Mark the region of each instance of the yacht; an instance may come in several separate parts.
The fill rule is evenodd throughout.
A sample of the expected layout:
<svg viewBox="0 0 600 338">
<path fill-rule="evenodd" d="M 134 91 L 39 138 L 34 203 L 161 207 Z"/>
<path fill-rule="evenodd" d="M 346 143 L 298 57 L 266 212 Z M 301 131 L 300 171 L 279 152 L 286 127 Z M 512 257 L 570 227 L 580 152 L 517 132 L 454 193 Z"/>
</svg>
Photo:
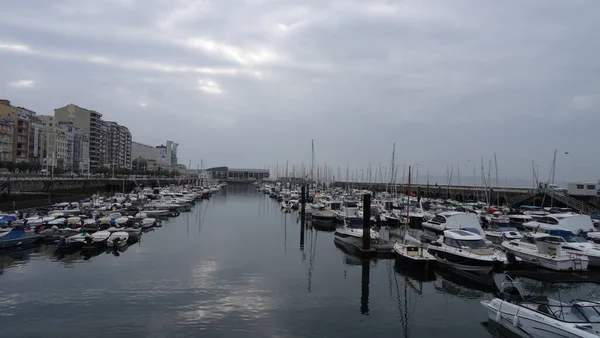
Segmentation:
<svg viewBox="0 0 600 338">
<path fill-rule="evenodd" d="M 423 228 L 425 231 L 426 236 L 433 240 L 437 239 L 440 235 L 443 235 L 445 230 L 458 229 L 462 229 L 473 233 L 485 238 L 485 234 L 475 214 L 455 211 L 446 211 L 437 214 L 433 219 L 422 224 Z"/>
<path fill-rule="evenodd" d="M 567 229 L 576 234 L 584 234 L 590 232 L 594 232 L 595 228 L 589 215 L 582 215 L 570 212 L 568 213 L 564 213 L 550 214 L 548 215 L 523 224 L 525 229 L 533 231 L 541 227 L 548 229 L 553 228 L 557 230 L 563 229 Z"/>
<path fill-rule="evenodd" d="M 425 245 L 415 238 L 409 235 L 405 230 L 402 240 L 394 244 L 394 251 L 396 254 L 396 260 L 403 263 L 402 264 L 407 263 L 413 265 L 417 265 L 423 268 L 433 267 L 437 261 L 433 255 L 429 253 Z"/>
<path fill-rule="evenodd" d="M 525 233 L 522 239 L 503 242 L 502 246 L 507 253 L 507 258 L 510 260 L 517 257 L 528 263 L 540 266 L 549 269 L 559 271 L 582 271 L 587 270 L 589 260 L 587 256 L 565 252 L 561 245 L 561 238 L 545 233 Z"/>
<path fill-rule="evenodd" d="M 517 240 L 522 238 L 522 234 L 514 227 L 509 223 L 490 223 L 484 232 L 487 239 L 494 244 L 499 244 L 506 240 Z"/>
<path fill-rule="evenodd" d="M 512 211 L 508 212 L 505 216 L 509 219 L 510 224 L 519 229 L 524 229 L 523 224 L 528 222 L 533 221 L 533 217 L 524 213 L 521 211 L 514 210 L 516 211 Z"/>
<path fill-rule="evenodd" d="M 562 230 L 548 230 L 547 233 L 557 237 L 560 245 L 565 252 L 573 254 L 584 255 L 588 257 L 590 267 L 600 267 L 600 247 L 594 243 L 587 241 L 583 236 L 577 235 L 566 229 Z"/>
<path fill-rule="evenodd" d="M 362 244 L 363 236 L 363 225 L 356 222 L 346 223 L 344 226 L 337 229 L 334 234 L 334 241 L 352 245 L 358 245 Z M 369 227 L 369 233 L 371 241 L 377 241 L 380 239 L 379 234 L 375 231 Z"/>
<path fill-rule="evenodd" d="M 488 273 L 495 267 L 504 265 L 506 258 L 502 253 L 489 247 L 480 235 L 474 233 L 469 231 L 457 229 L 445 230 L 438 240 L 430 243 L 428 247 L 428 252 L 437 259 L 439 263 L 448 265 L 459 270 L 474 272 Z"/>
<path fill-rule="evenodd" d="M 600 338 L 600 302 L 589 300 L 574 299 L 570 301 L 564 301 L 564 295 L 557 300 L 549 298 L 545 295 L 531 294 L 526 293 L 523 284 L 507 276 L 500 289 L 499 295 L 491 300 L 485 300 L 481 303 L 488 313 L 489 320 L 498 324 L 520 337 L 542 338 L 557 337 L 582 338 Z M 541 275 L 537 272 L 536 275 L 526 277 L 530 279 L 539 279 Z M 553 278 L 547 278 L 551 283 Z"/>
</svg>

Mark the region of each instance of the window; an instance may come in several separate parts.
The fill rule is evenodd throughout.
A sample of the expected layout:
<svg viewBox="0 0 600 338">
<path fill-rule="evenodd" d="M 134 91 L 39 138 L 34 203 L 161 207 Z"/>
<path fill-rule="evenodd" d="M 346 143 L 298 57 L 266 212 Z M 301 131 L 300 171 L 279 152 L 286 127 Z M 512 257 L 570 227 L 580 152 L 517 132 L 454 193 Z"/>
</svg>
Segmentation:
<svg viewBox="0 0 600 338">
<path fill-rule="evenodd" d="M 587 185 L 587 189 L 590 190 L 596 190 L 596 189 L 595 185 Z"/>
<path fill-rule="evenodd" d="M 448 245 L 449 246 L 458 247 L 458 246 L 455 240 L 450 238 L 444 237 L 444 244 Z"/>
<path fill-rule="evenodd" d="M 582 184 L 580 185 L 579 183 L 577 186 L 577 189 L 584 189 L 584 185 Z"/>
<path fill-rule="evenodd" d="M 444 217 L 440 215 L 436 215 L 432 220 L 432 222 L 436 223 L 441 224 L 445 223 L 446 221 L 445 217 Z"/>
<path fill-rule="evenodd" d="M 487 246 L 484 240 L 459 240 L 458 243 L 460 247 L 467 247 L 473 249 L 482 249 L 487 247 Z"/>
</svg>

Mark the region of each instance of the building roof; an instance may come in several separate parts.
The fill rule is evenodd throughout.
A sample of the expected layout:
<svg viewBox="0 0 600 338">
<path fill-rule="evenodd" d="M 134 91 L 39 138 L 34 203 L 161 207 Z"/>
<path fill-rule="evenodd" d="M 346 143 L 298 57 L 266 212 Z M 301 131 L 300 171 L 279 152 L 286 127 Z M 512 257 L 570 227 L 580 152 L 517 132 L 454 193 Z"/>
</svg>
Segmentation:
<svg viewBox="0 0 600 338">
<path fill-rule="evenodd" d="M 267 169 L 247 169 L 233 168 L 229 168 L 225 166 L 221 166 L 223 167 L 214 167 L 206 169 L 208 171 L 219 171 L 238 172 L 261 173 L 267 173 L 270 171 Z"/>
<path fill-rule="evenodd" d="M 270 171 L 267 169 L 247 169 L 233 168 L 229 168 L 228 171 L 245 172 L 263 173 L 267 173 Z"/>
</svg>

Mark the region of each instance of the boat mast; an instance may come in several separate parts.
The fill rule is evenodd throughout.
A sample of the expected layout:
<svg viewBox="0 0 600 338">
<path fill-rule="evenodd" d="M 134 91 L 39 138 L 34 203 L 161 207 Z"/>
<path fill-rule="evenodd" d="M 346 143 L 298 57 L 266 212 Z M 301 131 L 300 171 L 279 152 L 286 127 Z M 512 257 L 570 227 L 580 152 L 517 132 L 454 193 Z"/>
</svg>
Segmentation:
<svg viewBox="0 0 600 338">
<path fill-rule="evenodd" d="M 410 221 L 410 215 L 409 217 L 410 207 L 410 197 L 411 191 L 410 193 L 411 177 L 411 166 L 409 166 L 408 177 L 408 181 L 407 188 L 408 186 L 407 194 L 406 213 L 405 230 L 403 238 L 403 244 L 406 245 L 406 237 L 408 230 L 408 225 Z"/>
<path fill-rule="evenodd" d="M 391 164 L 391 175 L 390 180 L 388 185 L 388 189 L 385 190 L 388 191 L 389 190 L 389 186 L 393 184 L 394 179 L 395 161 L 395 141 L 393 144 L 393 148 Z"/>
<path fill-rule="evenodd" d="M 496 198 L 497 196 L 496 202 L 498 206 L 500 206 L 499 199 L 499 192 L 498 187 L 499 189 L 498 171 L 498 167 L 496 153 L 494 153 L 495 168 L 496 184 Z"/>
</svg>

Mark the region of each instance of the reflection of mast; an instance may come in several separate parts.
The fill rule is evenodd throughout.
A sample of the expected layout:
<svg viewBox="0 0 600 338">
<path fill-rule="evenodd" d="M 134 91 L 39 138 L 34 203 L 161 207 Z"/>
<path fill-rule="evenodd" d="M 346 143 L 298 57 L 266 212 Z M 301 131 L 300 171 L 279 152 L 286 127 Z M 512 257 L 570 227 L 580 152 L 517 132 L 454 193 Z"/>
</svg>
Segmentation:
<svg viewBox="0 0 600 338">
<path fill-rule="evenodd" d="M 316 244 L 318 232 L 311 229 L 311 236 L 309 252 L 309 257 L 308 278 L 308 289 L 309 293 L 311 292 L 312 278 L 313 265 L 316 251 Z"/>
<path fill-rule="evenodd" d="M 370 273 L 370 260 L 362 260 L 361 287 L 361 303 L 360 310 L 361 314 L 365 315 L 369 315 L 369 295 Z"/>
<path fill-rule="evenodd" d="M 408 331 L 408 303 L 407 299 L 408 295 L 407 290 L 407 285 L 406 281 L 409 278 L 405 278 L 404 289 L 404 310 L 402 304 L 402 300 L 400 294 L 398 283 L 397 274 L 394 274 L 395 283 L 398 305 L 398 309 L 403 330 L 404 336 L 405 338 L 409 338 Z"/>
<path fill-rule="evenodd" d="M 284 253 L 287 253 L 287 214 L 283 214 L 285 215 L 284 220 Z"/>
</svg>

